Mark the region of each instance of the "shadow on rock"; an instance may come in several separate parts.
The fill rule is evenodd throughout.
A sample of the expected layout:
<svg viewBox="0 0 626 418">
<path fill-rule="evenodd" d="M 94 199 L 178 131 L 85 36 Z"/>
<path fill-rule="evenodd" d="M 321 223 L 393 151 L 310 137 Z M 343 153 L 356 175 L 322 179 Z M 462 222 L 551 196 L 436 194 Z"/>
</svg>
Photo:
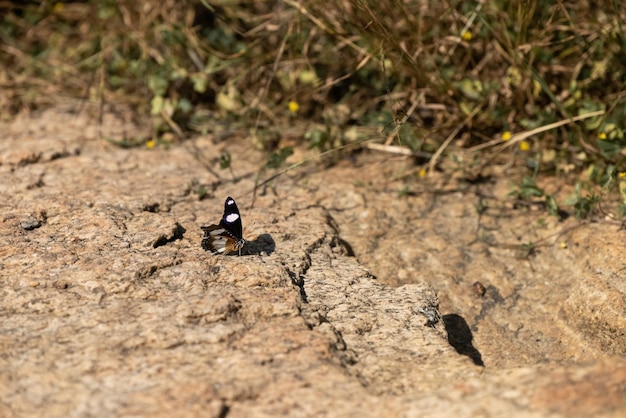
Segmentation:
<svg viewBox="0 0 626 418">
<path fill-rule="evenodd" d="M 268 255 L 275 251 L 275 242 L 272 237 L 268 234 L 261 234 L 254 240 L 250 241 L 246 241 L 245 245 L 243 249 L 243 254 L 250 255 L 260 255 L 262 252 Z"/>
<path fill-rule="evenodd" d="M 158 236 L 154 241 L 152 245 L 154 249 L 172 242 L 176 240 L 182 239 L 186 230 L 183 226 L 178 223 L 176 223 L 171 230 Z"/>
<path fill-rule="evenodd" d="M 475 365 L 484 366 L 480 352 L 472 345 L 472 341 L 473 337 L 470 328 L 464 318 L 456 314 L 443 315 L 443 320 L 448 336 L 448 342 L 459 354 L 467 356 L 471 358 Z"/>
</svg>

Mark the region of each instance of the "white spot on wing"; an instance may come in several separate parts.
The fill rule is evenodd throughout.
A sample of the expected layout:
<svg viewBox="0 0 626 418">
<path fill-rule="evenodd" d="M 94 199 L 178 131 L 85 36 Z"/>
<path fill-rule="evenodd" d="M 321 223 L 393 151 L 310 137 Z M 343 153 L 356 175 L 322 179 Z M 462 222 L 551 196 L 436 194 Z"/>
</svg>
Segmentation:
<svg viewBox="0 0 626 418">
<path fill-rule="evenodd" d="M 230 223 L 236 222 L 239 217 L 240 217 L 239 215 L 235 213 L 230 213 L 232 214 L 228 214 L 225 218 L 226 221 Z"/>
<path fill-rule="evenodd" d="M 227 205 L 231 205 L 235 204 L 235 201 L 232 199 L 228 199 L 226 202 Z"/>
</svg>

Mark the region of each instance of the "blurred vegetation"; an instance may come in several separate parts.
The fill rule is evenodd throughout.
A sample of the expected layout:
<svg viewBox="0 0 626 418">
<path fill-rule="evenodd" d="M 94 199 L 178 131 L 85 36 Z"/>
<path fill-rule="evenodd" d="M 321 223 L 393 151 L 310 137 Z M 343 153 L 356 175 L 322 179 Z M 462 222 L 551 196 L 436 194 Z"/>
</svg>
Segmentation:
<svg viewBox="0 0 626 418">
<path fill-rule="evenodd" d="M 556 202 L 534 183 L 539 175 L 577 175 L 578 186 L 571 204 L 580 217 L 589 216 L 598 200 L 592 185 L 621 196 L 621 212 L 626 214 L 626 137 L 626 6 L 616 0 L 595 1 L 497 0 L 486 2 L 389 0 L 385 1 L 347 0 L 329 3 L 318 0 L 247 1 L 227 0 L 186 0 L 136 1 L 89 0 L 52 2 L 0 1 L 0 75 L 2 119 L 24 110 L 50 105 L 67 96 L 98 102 L 124 102 L 154 120 L 154 140 L 168 134 L 181 140 L 195 133 L 210 133 L 225 125 L 246 131 L 253 145 L 268 151 L 268 168 L 284 163 L 291 146 L 311 147 L 323 152 L 344 149 L 350 144 L 376 143 L 392 151 L 400 147 L 433 170 L 446 155 L 460 162 L 459 150 L 472 153 L 471 161 L 514 158 L 528 167 L 529 174 L 515 192 L 518 199 L 544 198 L 549 211 L 557 213 Z M 309 122 L 305 131 L 296 130 L 299 121 Z"/>
</svg>

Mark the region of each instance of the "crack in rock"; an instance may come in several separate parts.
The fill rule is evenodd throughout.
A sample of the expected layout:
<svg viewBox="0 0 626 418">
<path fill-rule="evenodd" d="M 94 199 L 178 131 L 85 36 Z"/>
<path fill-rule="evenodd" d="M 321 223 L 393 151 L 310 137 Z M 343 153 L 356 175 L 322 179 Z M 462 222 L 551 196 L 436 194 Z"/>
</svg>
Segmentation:
<svg viewBox="0 0 626 418">
<path fill-rule="evenodd" d="M 418 373 L 424 363 L 439 361 L 441 356 L 458 356 L 447 342 L 447 333 L 438 309 L 439 301 L 433 288 L 425 283 L 406 285 L 399 288 L 393 288 L 379 283 L 355 258 L 334 250 L 340 241 L 338 227 L 328 212 L 318 208 L 318 214 L 324 221 L 324 231 L 301 250 L 301 255 L 295 263 L 282 264 L 292 281 L 300 290 L 301 301 L 299 308 L 301 315 L 310 329 L 323 333 L 329 342 L 329 349 L 343 368 L 366 386 L 372 388 L 384 386 L 396 393 L 401 393 L 424 384 Z"/>
</svg>

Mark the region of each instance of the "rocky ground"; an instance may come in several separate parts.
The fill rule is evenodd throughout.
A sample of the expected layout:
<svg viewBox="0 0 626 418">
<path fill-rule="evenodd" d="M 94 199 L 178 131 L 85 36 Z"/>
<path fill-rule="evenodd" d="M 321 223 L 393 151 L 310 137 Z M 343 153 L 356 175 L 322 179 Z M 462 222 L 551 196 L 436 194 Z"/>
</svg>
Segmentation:
<svg viewBox="0 0 626 418">
<path fill-rule="evenodd" d="M 312 162 L 277 178 L 253 196 L 255 177 L 264 160 L 243 138 L 217 142 L 209 134 L 169 147 L 123 149 L 98 137 L 133 137 L 139 126 L 110 112 L 100 126 L 88 109 L 78 113 L 59 108 L 21 117 L 0 127 L 0 280 L 0 417 L 131 416 L 274 417 L 278 416 L 535 417 L 625 416 L 626 403 L 626 236 L 619 223 L 610 219 L 581 223 L 572 217 L 562 220 L 514 203 L 509 194 L 519 173 L 502 165 L 478 182 L 446 170 L 406 186 L 400 179 L 414 166 L 406 158 L 362 151 L 328 168 Z M 202 226 L 218 222 L 228 195 L 237 199 L 248 243 L 242 256 L 214 256 L 201 248 Z M 227 149 L 233 157 L 232 173 L 218 169 L 217 158 Z M 551 184 L 553 190 L 568 189 L 568 185 Z"/>
</svg>

